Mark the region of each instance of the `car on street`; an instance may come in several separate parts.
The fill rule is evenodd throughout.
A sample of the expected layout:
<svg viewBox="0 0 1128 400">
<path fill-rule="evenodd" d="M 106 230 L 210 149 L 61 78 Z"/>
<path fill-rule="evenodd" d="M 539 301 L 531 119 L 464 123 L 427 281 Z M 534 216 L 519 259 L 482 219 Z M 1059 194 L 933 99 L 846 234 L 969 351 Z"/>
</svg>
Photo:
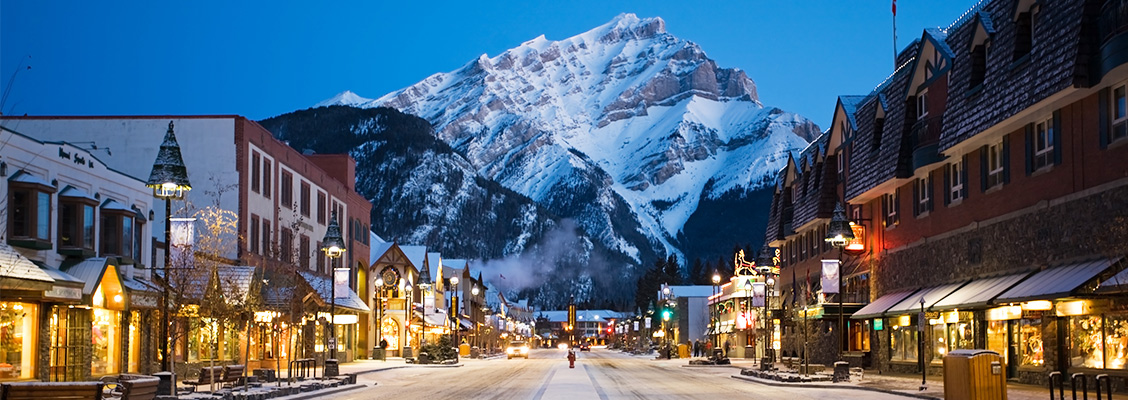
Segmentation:
<svg viewBox="0 0 1128 400">
<path fill-rule="evenodd" d="M 591 347 L 589 343 L 583 343 L 579 346 L 581 352 L 582 351 L 590 351 L 591 349 Z"/>
<path fill-rule="evenodd" d="M 506 349 L 507 359 L 511 359 L 515 357 L 520 357 L 528 359 L 529 349 L 528 344 L 524 341 L 512 341 Z"/>
</svg>

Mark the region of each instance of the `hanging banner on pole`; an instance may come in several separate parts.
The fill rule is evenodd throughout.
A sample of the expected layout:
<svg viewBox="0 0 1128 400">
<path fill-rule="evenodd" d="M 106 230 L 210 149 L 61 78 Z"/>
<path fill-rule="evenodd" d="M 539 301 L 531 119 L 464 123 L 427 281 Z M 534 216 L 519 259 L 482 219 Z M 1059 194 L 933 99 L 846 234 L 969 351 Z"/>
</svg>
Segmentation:
<svg viewBox="0 0 1128 400">
<path fill-rule="evenodd" d="M 347 268 L 334 268 L 334 296 L 338 298 L 345 298 L 350 297 L 348 294 L 350 290 L 349 284 L 350 278 L 349 280 L 350 270 Z"/>
<path fill-rule="evenodd" d="M 753 282 L 752 285 L 752 307 L 765 307 L 765 291 L 766 285 L 762 282 Z"/>
<path fill-rule="evenodd" d="M 650 317 L 646 317 L 645 320 L 645 328 L 647 329 L 651 329 L 651 319 Z"/>
<path fill-rule="evenodd" d="M 840 260 L 822 260 L 822 269 L 821 280 L 822 290 L 824 294 L 832 294 L 839 293 L 838 283 L 840 270 Z"/>
<path fill-rule="evenodd" d="M 634 321 L 633 324 L 633 330 L 635 331 L 639 331 L 639 323 L 638 321 Z"/>
</svg>

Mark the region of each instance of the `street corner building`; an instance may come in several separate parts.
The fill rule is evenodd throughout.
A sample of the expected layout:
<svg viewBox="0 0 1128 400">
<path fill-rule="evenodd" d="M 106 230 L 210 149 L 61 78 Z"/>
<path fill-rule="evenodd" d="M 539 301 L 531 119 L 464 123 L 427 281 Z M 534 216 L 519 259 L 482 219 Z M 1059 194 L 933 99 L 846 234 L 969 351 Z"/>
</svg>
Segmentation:
<svg viewBox="0 0 1128 400">
<path fill-rule="evenodd" d="M 941 374 L 944 354 L 957 349 L 991 349 L 1003 356 L 1008 380 L 1044 384 L 1050 372 L 1109 374 L 1120 389 L 1128 382 L 1128 190 L 1128 50 L 1128 2 L 1121 0 L 1073 1 L 984 0 L 944 28 L 926 29 L 898 55 L 895 70 L 869 94 L 838 97 L 831 127 L 802 152 L 793 155 L 779 175 L 766 232 L 768 245 L 779 249 L 783 355 L 808 358 L 812 363 L 827 364 L 842 359 L 856 365 L 894 372 Z M 825 240 L 835 208 L 841 205 L 854 237 L 839 250 Z M 825 279 L 829 273 L 842 275 L 842 288 Z"/>
<path fill-rule="evenodd" d="M 179 377 L 192 378 L 203 365 L 241 364 L 269 375 L 298 359 L 337 359 L 343 362 L 370 356 L 370 309 L 364 298 L 372 298 L 372 288 L 364 284 L 369 261 L 371 203 L 355 192 L 355 161 L 345 154 L 302 154 L 243 116 L 188 116 L 0 117 L 0 186 L 7 201 L 0 252 L 0 380 L 86 380 L 126 373 L 148 373 L 174 368 Z M 159 152 L 178 147 L 180 160 L 192 184 L 183 188 L 184 196 L 165 199 L 138 177 L 150 176 Z M 321 240 L 339 226 L 339 257 L 329 257 Z"/>
</svg>

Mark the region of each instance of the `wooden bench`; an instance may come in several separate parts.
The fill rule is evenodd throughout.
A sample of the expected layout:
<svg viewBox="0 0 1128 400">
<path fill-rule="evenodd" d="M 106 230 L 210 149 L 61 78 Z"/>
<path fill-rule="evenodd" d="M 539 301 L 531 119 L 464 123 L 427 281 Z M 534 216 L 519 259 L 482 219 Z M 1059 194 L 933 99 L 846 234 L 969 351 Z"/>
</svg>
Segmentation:
<svg viewBox="0 0 1128 400">
<path fill-rule="evenodd" d="M 182 381 L 183 384 L 195 386 L 210 385 L 213 383 L 223 383 L 223 374 L 224 366 L 216 366 L 214 367 L 203 367 L 200 369 L 200 373 L 198 377 L 195 381 L 188 380 Z"/>
<path fill-rule="evenodd" d="M 0 390 L 0 400 L 33 400 L 37 399 L 70 400 L 90 399 L 101 400 L 103 387 L 102 382 L 17 382 L 3 384 Z"/>
<path fill-rule="evenodd" d="M 156 396 L 160 379 L 156 377 L 141 378 L 124 380 L 119 381 L 119 385 L 122 389 L 122 400 L 153 400 Z"/>
<path fill-rule="evenodd" d="M 245 373 L 246 365 L 229 365 L 224 367 L 222 381 L 236 383 L 242 378 Z"/>
</svg>

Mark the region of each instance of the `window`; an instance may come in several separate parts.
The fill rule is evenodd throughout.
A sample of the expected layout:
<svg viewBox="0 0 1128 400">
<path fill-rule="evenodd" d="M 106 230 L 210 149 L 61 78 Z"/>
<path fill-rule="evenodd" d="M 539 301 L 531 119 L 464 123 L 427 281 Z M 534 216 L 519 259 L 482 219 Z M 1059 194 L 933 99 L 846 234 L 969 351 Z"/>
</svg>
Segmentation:
<svg viewBox="0 0 1128 400">
<path fill-rule="evenodd" d="M 320 224 L 326 224 L 326 212 L 328 205 L 326 199 L 326 193 L 324 192 L 318 191 L 317 200 L 317 222 Z"/>
<path fill-rule="evenodd" d="M 1004 162 L 1003 143 L 999 142 L 988 147 L 986 155 L 987 162 L 985 167 L 986 169 L 986 177 L 985 188 L 991 188 L 1001 186 L 1004 182 L 1004 172 L 1005 166 Z"/>
<path fill-rule="evenodd" d="M 1029 55 L 1033 45 L 1033 28 L 1034 18 L 1036 11 L 1036 7 L 1028 11 L 1020 12 L 1015 20 L 1016 28 L 1014 60 L 1017 61 Z"/>
<path fill-rule="evenodd" d="M 94 256 L 95 232 L 95 208 L 97 201 L 74 189 L 62 191 L 59 196 L 58 235 L 59 254 L 89 257 Z"/>
<path fill-rule="evenodd" d="M 308 217 L 310 216 L 311 208 L 311 188 L 309 182 L 302 181 L 300 184 L 300 211 L 303 216 Z"/>
<path fill-rule="evenodd" d="M 293 249 L 293 244 L 292 231 L 287 228 L 283 228 L 281 232 L 280 257 L 283 262 L 293 263 L 292 253 Z"/>
<path fill-rule="evenodd" d="M 1128 97 L 1128 85 L 1122 84 L 1111 90 L 1111 98 L 1109 114 L 1111 118 L 1111 129 L 1109 130 L 1107 139 L 1103 143 L 1111 143 L 1128 138 Z"/>
<path fill-rule="evenodd" d="M 142 214 L 138 213 L 134 221 L 135 222 L 133 236 L 134 241 L 133 250 L 133 260 L 137 263 L 141 263 L 142 257 L 142 252 L 144 240 L 144 233 L 143 226 L 145 219 Z"/>
<path fill-rule="evenodd" d="M 131 259 L 134 254 L 133 248 L 134 242 L 134 218 L 136 214 L 130 209 L 126 208 L 114 200 L 107 200 L 101 207 L 100 227 L 101 231 L 101 252 L 103 257 L 110 256 L 117 256 Z M 132 264 L 134 260 L 122 261 L 126 264 Z"/>
<path fill-rule="evenodd" d="M 292 209 L 294 207 L 293 200 L 293 190 L 292 186 L 293 182 L 293 175 L 288 171 L 283 170 L 281 175 L 280 190 L 281 190 L 280 197 L 281 202 L 284 207 Z"/>
<path fill-rule="evenodd" d="M 53 187 L 23 171 L 19 171 L 9 179 L 9 192 L 8 196 L 9 212 L 9 244 L 36 249 L 51 249 L 51 239 L 50 223 L 51 211 L 51 194 L 55 191 Z"/>
<path fill-rule="evenodd" d="M 1019 322 L 1020 347 L 1019 352 L 1020 365 L 1039 366 L 1044 366 L 1044 349 L 1042 337 L 1041 323 L 1041 319 L 1021 319 Z"/>
<path fill-rule="evenodd" d="M 260 156 L 258 152 L 252 151 L 251 161 L 250 182 L 251 186 L 251 190 L 256 193 L 260 193 L 260 181 L 261 177 L 260 166 Z"/>
<path fill-rule="evenodd" d="M 884 130 L 885 118 L 876 118 L 874 126 L 873 136 L 871 140 L 871 154 L 876 154 L 880 149 L 881 142 L 882 136 Z"/>
<path fill-rule="evenodd" d="M 970 53 L 970 61 L 971 65 L 970 72 L 970 79 L 969 88 L 975 88 L 983 84 L 985 80 L 986 66 L 986 44 L 984 43 L 974 45 Z"/>
<path fill-rule="evenodd" d="M 302 234 L 304 235 L 300 235 L 299 246 L 299 265 L 304 269 L 310 269 L 310 238 L 306 235 Z"/>
<path fill-rule="evenodd" d="M 272 244 L 271 222 L 264 218 L 262 221 L 261 240 L 262 255 L 269 257 L 274 254 L 274 250 Z"/>
<path fill-rule="evenodd" d="M 897 323 L 898 319 L 895 318 L 888 321 L 891 321 L 890 334 L 890 357 L 892 361 L 917 361 L 917 352 L 918 348 L 917 337 L 917 327 L 915 324 L 903 325 Z"/>
<path fill-rule="evenodd" d="M 932 209 L 932 179 L 930 175 L 927 175 L 923 178 L 917 179 L 914 184 L 914 193 L 915 197 L 914 210 L 916 216 L 927 215 Z"/>
<path fill-rule="evenodd" d="M 921 91 L 918 95 L 916 99 L 917 102 L 916 113 L 917 120 L 921 120 L 928 115 L 927 99 L 928 97 L 927 89 Z"/>
<path fill-rule="evenodd" d="M 262 194 L 267 198 L 271 198 L 272 186 L 272 176 L 271 161 L 264 157 L 262 161 L 263 166 L 262 173 L 263 171 L 262 186 Z"/>
<path fill-rule="evenodd" d="M 1051 117 L 1035 124 L 1034 128 L 1032 146 L 1033 144 L 1033 153 L 1029 155 L 1032 159 L 1032 170 L 1036 171 L 1054 164 L 1054 145 L 1055 141 L 1054 122 Z"/>
<path fill-rule="evenodd" d="M 964 195 L 964 191 L 963 190 L 965 185 L 964 178 L 965 167 L 966 165 L 962 160 L 951 163 L 947 167 L 946 175 L 948 183 L 948 196 L 950 203 L 955 203 L 963 199 Z"/>
<path fill-rule="evenodd" d="M 885 227 L 888 228 L 894 227 L 899 224 L 899 190 L 896 190 L 892 193 L 884 194 L 882 203 L 883 209 Z"/>
<path fill-rule="evenodd" d="M 256 215 L 252 214 L 250 223 L 249 228 L 249 249 L 250 253 L 255 254 L 259 254 L 260 238 L 259 234 L 260 230 L 260 218 Z"/>
<path fill-rule="evenodd" d="M 1102 319 L 1100 315 L 1070 316 L 1070 330 L 1071 342 L 1069 358 L 1071 367 L 1104 368 L 1103 346 L 1104 342 L 1101 337 L 1102 325 Z"/>
<path fill-rule="evenodd" d="M 326 271 L 324 253 L 320 251 L 317 251 L 316 270 L 319 271 Z M 316 242 L 317 249 L 321 249 L 323 246 L 321 240 Z"/>
</svg>

